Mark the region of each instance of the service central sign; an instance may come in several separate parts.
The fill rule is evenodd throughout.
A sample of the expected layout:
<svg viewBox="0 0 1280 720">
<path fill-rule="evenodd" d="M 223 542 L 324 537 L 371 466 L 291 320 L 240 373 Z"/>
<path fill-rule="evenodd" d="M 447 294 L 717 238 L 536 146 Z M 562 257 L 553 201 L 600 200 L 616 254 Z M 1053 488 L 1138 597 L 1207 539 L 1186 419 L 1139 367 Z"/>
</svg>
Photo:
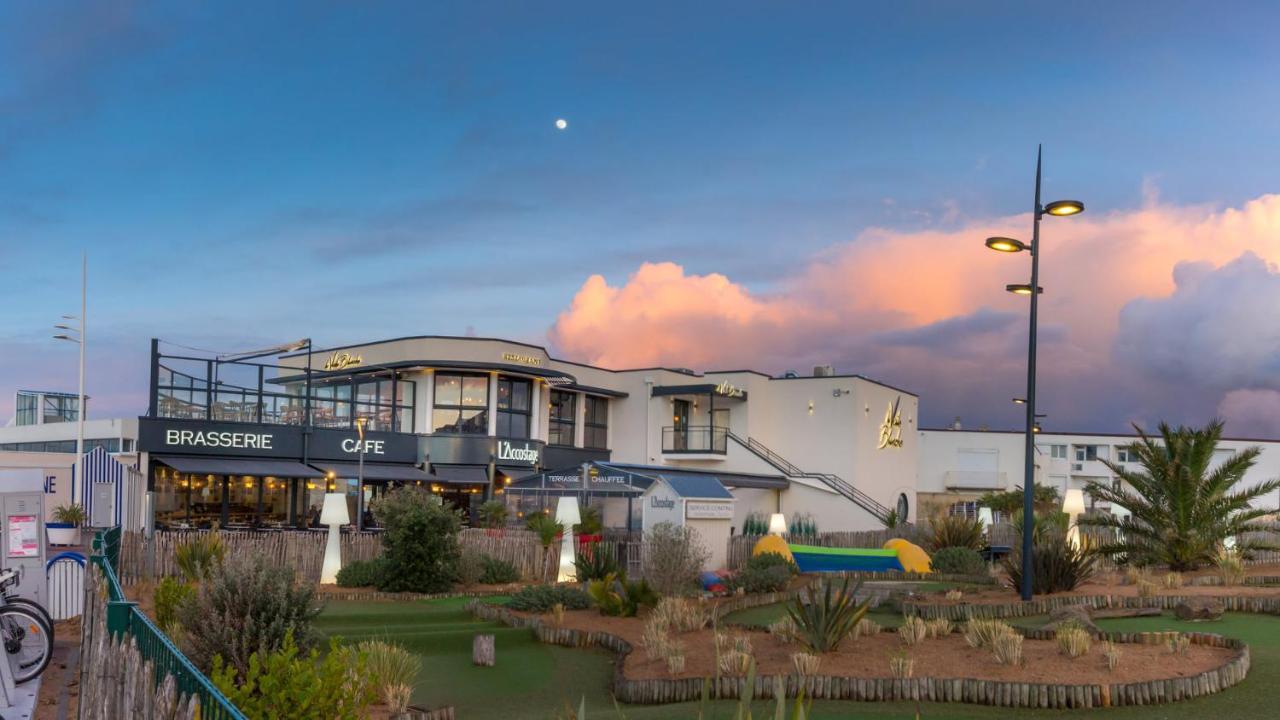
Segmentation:
<svg viewBox="0 0 1280 720">
<path fill-rule="evenodd" d="M 733 502 L 723 502 L 692 500 L 686 500 L 685 505 L 686 517 L 690 519 L 733 519 Z"/>
</svg>

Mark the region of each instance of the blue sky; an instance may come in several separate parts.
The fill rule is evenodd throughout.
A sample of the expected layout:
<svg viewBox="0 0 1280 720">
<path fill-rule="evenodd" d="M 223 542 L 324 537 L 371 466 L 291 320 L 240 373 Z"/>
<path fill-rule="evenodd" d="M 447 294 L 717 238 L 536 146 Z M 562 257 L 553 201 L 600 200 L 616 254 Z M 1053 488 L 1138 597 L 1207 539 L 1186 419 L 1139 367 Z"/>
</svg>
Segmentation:
<svg viewBox="0 0 1280 720">
<path fill-rule="evenodd" d="M 722 273 L 753 294 L 777 293 L 827 250 L 877 227 L 905 233 L 950 229 L 1026 211 L 1035 143 L 1046 142 L 1046 185 L 1087 198 L 1091 214 L 1130 211 L 1155 194 L 1172 206 L 1236 207 L 1275 189 L 1280 150 L 1276 137 L 1279 8 L 1260 3 L 1094 3 L 647 3 L 624 10 L 602 3 L 174 3 L 116 2 L 10 2 L 0 7 L 0 268 L 4 270 L 0 409 L 9 409 L 12 386 L 74 389 L 74 352 L 48 339 L 48 325 L 76 304 L 78 254 L 88 250 L 91 274 L 92 393 L 111 414 L 139 412 L 149 336 L 224 350 L 311 335 L 321 345 L 406 334 L 472 332 L 540 341 L 592 273 L 620 286 L 644 262 L 675 261 L 689 274 Z M 939 406 L 929 412 L 947 420 L 962 409 Z"/>
</svg>

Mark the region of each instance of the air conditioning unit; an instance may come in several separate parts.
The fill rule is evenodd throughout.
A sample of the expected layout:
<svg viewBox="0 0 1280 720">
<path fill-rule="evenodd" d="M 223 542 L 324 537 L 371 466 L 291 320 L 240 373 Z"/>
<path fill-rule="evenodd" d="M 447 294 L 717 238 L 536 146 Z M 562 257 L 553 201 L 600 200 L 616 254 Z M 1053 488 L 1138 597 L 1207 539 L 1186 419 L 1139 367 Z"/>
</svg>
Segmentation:
<svg viewBox="0 0 1280 720">
<path fill-rule="evenodd" d="M 813 377 L 830 377 L 835 375 L 834 368 L 830 365 L 821 365 L 819 366 L 814 366 L 813 371 Z"/>
</svg>

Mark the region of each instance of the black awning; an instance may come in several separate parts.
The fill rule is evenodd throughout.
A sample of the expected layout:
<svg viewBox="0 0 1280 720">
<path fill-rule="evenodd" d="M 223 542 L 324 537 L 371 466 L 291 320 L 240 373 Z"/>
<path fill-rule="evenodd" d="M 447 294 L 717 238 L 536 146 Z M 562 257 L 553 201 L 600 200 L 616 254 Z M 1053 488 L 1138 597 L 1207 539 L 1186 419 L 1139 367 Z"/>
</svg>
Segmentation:
<svg viewBox="0 0 1280 720">
<path fill-rule="evenodd" d="M 446 483 L 476 485 L 489 485 L 489 480 L 487 467 L 480 465 L 435 465 L 433 469 L 436 481 Z"/>
<path fill-rule="evenodd" d="M 587 486 L 583 487 L 581 477 L 582 466 L 577 466 L 560 470 L 551 470 L 525 477 L 507 487 L 507 492 L 522 493 L 544 493 L 554 495 L 562 495 L 582 493 L 605 494 L 639 495 L 652 483 L 654 479 L 632 473 L 608 468 L 596 463 L 592 463 L 592 469 Z"/>
<path fill-rule="evenodd" d="M 325 473 L 300 462 L 293 461 L 250 458 L 202 457 L 184 456 L 152 456 L 153 459 L 182 473 L 222 475 L 241 475 L 257 477 L 314 478 L 324 477 Z"/>
<path fill-rule="evenodd" d="M 496 466 L 497 471 L 510 477 L 513 481 L 521 479 L 531 475 L 536 472 L 533 468 L 527 467 L 503 466 Z"/>
<path fill-rule="evenodd" d="M 411 465 L 403 464 L 371 463 L 365 463 L 363 469 L 363 479 L 368 480 L 409 482 L 416 481 L 426 481 L 435 482 L 437 478 Z M 349 463 L 313 461 L 313 465 L 326 473 L 332 472 L 336 477 L 351 479 L 359 477 L 359 463 Z"/>
<path fill-rule="evenodd" d="M 689 468 L 683 468 L 676 466 L 658 466 L 611 463 L 598 463 L 603 468 L 629 472 L 639 476 L 654 478 L 659 476 L 684 477 L 714 477 L 724 486 L 730 488 L 787 489 L 791 484 L 786 477 L 779 475 L 764 475 Z"/>
</svg>

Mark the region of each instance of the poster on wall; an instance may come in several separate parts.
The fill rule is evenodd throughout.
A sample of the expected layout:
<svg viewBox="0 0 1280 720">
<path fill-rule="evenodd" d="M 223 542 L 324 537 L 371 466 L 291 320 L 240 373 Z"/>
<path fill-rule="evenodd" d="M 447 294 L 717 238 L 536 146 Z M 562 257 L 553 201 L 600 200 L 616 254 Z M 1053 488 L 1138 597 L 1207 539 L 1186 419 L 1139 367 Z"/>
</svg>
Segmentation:
<svg viewBox="0 0 1280 720">
<path fill-rule="evenodd" d="M 39 524 L 36 515 L 9 515 L 8 520 L 8 558 L 30 558 L 39 556 Z"/>
</svg>

